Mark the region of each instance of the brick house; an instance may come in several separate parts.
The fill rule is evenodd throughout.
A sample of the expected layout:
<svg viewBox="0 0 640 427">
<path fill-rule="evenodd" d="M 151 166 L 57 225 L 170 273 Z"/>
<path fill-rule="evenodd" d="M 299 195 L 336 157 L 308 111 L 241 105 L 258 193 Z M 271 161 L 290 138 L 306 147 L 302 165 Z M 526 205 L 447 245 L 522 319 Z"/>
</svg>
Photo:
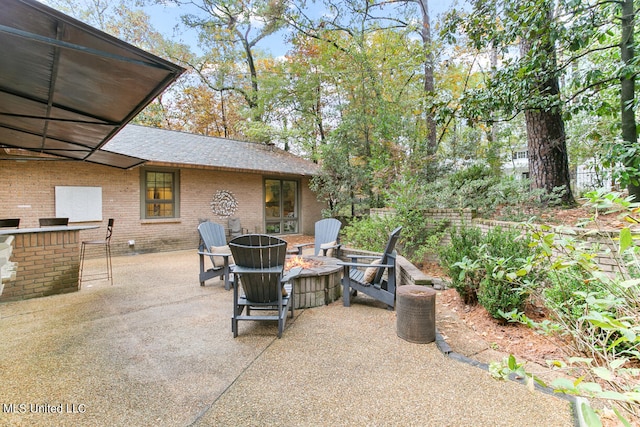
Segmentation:
<svg viewBox="0 0 640 427">
<path fill-rule="evenodd" d="M 0 151 L 3 172 L 0 176 L 0 216 L 21 218 L 20 228 L 37 227 L 40 217 L 69 216 L 71 225 L 100 225 L 99 229 L 82 231 L 81 239 L 102 239 L 108 218 L 115 218 L 112 248 L 114 255 L 197 248 L 198 242 L 197 225 L 204 220 L 219 222 L 227 227 L 229 218 L 238 218 L 245 232 L 276 234 L 313 234 L 314 223 L 320 219 L 323 206 L 309 188 L 309 180 L 318 170 L 317 165 L 273 146 L 224 139 L 134 125 L 127 125 L 103 147 L 104 151 L 143 159 L 144 163 L 134 168 L 122 169 L 96 164 L 35 155 L 22 150 L 6 149 Z"/>
</svg>

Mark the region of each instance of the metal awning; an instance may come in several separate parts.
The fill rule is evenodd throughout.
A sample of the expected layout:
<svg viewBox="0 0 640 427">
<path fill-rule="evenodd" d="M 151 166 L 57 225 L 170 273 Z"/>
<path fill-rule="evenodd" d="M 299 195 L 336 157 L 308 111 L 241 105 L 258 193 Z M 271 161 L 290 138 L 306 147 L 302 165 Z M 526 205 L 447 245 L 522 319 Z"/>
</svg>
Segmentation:
<svg viewBox="0 0 640 427">
<path fill-rule="evenodd" d="M 101 150 L 103 145 L 184 72 L 183 68 L 137 48 L 33 0 L 1 0 L 0 6 L 0 147 L 17 148 L 74 160 L 91 162 L 126 169 L 141 164 L 145 160 Z"/>
</svg>

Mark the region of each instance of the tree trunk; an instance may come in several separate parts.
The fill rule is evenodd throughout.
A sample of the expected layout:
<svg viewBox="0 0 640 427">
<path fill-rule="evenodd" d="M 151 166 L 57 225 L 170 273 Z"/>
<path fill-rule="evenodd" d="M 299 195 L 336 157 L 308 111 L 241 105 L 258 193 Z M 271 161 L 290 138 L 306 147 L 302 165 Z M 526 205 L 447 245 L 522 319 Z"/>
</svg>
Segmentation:
<svg viewBox="0 0 640 427">
<path fill-rule="evenodd" d="M 525 112 L 528 146 L 529 167 L 533 188 L 545 189 L 549 194 L 557 187 L 565 186 L 566 190 L 562 197 L 562 202 L 569 205 L 575 204 L 570 186 L 570 180 L 564 123 L 560 114 L 548 111 L 529 110 Z"/>
<path fill-rule="evenodd" d="M 621 128 L 623 144 L 628 147 L 635 147 L 637 144 L 637 138 L 634 103 L 635 87 L 635 76 L 631 73 L 626 73 L 621 78 Z M 625 66 L 632 67 L 634 60 L 634 11 L 633 0 L 624 0 L 622 3 L 622 11 L 621 28 L 622 36 L 620 46 L 621 54 L 621 58 Z M 628 185 L 629 195 L 634 197 L 636 201 L 640 201 L 640 183 L 631 181 Z M 635 158 L 628 158 L 625 163 L 625 167 L 631 168 L 637 170 L 640 163 L 639 159 Z"/>
<path fill-rule="evenodd" d="M 435 93 L 434 70 L 434 59 L 433 50 L 430 27 L 430 18 L 429 13 L 428 0 L 418 0 L 422 13 L 422 25 L 421 36 L 425 52 L 424 75 L 424 83 L 425 101 L 432 100 Z M 432 110 L 432 105 L 425 105 L 426 111 L 425 123 L 427 132 L 427 152 L 430 156 L 436 153 L 438 146 L 436 124 Z"/>
<path fill-rule="evenodd" d="M 570 175 L 569 171 L 565 129 L 560 104 L 541 109 L 526 109 L 525 114 L 528 144 L 529 169 L 533 188 L 544 189 L 549 194 L 559 187 L 565 187 L 560 200 L 565 205 L 575 205 L 570 184 Z M 522 40 L 521 45 L 523 58 L 532 54 L 544 59 L 544 63 L 540 72 L 541 80 L 536 82 L 537 95 L 551 101 L 559 97 L 559 85 L 558 78 L 555 73 L 556 63 L 556 54 L 554 44 L 547 34 L 542 33 L 540 39 L 536 41 L 536 51 L 532 51 L 533 40 Z M 552 10 L 548 10 L 549 23 L 553 17 Z"/>
</svg>

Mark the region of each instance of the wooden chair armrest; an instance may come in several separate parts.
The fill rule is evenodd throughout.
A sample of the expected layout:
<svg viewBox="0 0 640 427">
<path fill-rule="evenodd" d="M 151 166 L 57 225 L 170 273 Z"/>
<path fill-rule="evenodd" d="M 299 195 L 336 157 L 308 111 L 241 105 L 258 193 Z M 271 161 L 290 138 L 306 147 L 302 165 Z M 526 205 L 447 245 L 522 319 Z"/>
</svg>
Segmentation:
<svg viewBox="0 0 640 427">
<path fill-rule="evenodd" d="M 296 248 L 300 248 L 309 246 L 313 246 L 315 244 L 313 243 L 302 243 L 304 244 L 300 244 L 292 245 Z"/>
<path fill-rule="evenodd" d="M 303 269 L 302 267 L 295 267 L 290 270 L 283 276 L 281 280 L 283 283 L 289 281 L 299 275 L 300 273 Z"/>
<path fill-rule="evenodd" d="M 351 260 L 352 263 L 356 263 L 356 260 L 361 259 L 378 259 L 382 258 L 382 255 L 348 255 L 348 256 Z"/>
<path fill-rule="evenodd" d="M 371 267 L 378 268 L 388 268 L 395 267 L 395 264 L 372 264 L 356 263 L 338 262 L 337 265 L 352 267 L 360 267 L 367 268 Z"/>
<path fill-rule="evenodd" d="M 205 251 L 198 251 L 198 254 L 201 255 L 212 256 L 216 256 L 227 257 L 227 258 L 232 256 L 232 254 L 230 253 L 213 253 Z"/>
</svg>

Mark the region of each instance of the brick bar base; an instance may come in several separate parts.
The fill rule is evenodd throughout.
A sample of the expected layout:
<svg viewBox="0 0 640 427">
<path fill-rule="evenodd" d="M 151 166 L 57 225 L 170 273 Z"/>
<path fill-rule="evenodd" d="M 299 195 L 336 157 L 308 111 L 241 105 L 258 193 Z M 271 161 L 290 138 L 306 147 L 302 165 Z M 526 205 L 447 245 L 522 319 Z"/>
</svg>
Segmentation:
<svg viewBox="0 0 640 427">
<path fill-rule="evenodd" d="M 22 234 L 16 233 L 11 261 L 17 263 L 18 268 L 15 280 L 7 282 L 0 298 L 0 302 L 19 300 L 77 291 L 79 287 L 78 281 L 79 275 L 79 230 L 43 232 L 42 231 Z"/>
</svg>

